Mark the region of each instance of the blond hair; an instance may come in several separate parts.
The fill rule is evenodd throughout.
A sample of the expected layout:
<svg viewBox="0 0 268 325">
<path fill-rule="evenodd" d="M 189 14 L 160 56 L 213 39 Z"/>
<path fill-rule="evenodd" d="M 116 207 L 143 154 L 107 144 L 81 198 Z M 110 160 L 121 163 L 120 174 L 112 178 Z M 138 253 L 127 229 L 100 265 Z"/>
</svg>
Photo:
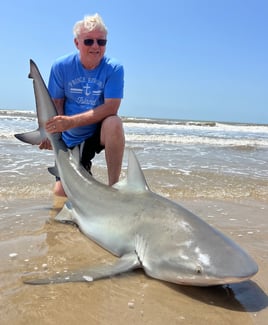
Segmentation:
<svg viewBox="0 0 268 325">
<path fill-rule="evenodd" d="M 73 28 L 73 33 L 75 38 L 77 38 L 80 34 L 82 30 L 86 30 L 88 32 L 95 30 L 99 30 L 105 32 L 107 35 L 108 31 L 100 15 L 96 13 L 95 15 L 89 15 L 84 17 L 84 19 L 76 22 Z"/>
</svg>

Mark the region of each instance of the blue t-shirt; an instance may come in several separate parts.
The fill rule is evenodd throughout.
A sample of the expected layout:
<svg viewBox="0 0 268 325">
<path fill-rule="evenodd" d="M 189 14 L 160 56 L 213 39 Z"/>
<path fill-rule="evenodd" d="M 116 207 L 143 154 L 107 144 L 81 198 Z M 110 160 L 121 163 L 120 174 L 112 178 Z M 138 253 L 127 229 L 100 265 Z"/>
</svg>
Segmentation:
<svg viewBox="0 0 268 325">
<path fill-rule="evenodd" d="M 104 99 L 111 98 L 123 98 L 124 78 L 124 73 L 123 66 L 113 59 L 104 56 L 96 69 L 90 70 L 86 69 L 82 66 L 78 52 L 67 55 L 56 60 L 51 69 L 48 86 L 49 92 L 52 98 L 57 99 L 65 98 L 64 110 L 64 114 L 69 116 L 91 110 L 104 103 Z M 68 147 L 72 147 L 81 143 L 88 138 L 93 135 L 96 129 L 96 124 L 92 124 L 81 127 L 73 128 L 63 132 L 61 136 Z"/>
</svg>

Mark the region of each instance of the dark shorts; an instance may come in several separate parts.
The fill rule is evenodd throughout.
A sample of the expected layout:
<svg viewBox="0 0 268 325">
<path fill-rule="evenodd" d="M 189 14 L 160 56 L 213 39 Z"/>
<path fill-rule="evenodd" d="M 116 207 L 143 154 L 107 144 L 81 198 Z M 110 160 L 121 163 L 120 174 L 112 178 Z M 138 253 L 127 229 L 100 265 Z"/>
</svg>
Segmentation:
<svg viewBox="0 0 268 325">
<path fill-rule="evenodd" d="M 82 144 L 83 148 L 82 147 L 81 164 L 89 171 L 90 171 L 91 165 L 91 161 L 94 157 L 96 153 L 100 153 L 104 148 L 104 147 L 100 142 L 101 124 L 98 124 L 97 128 L 94 134 L 89 138 Z"/>
<path fill-rule="evenodd" d="M 91 174 L 91 165 L 92 165 L 91 161 L 94 157 L 96 153 L 100 153 L 104 148 L 104 146 L 100 143 L 101 123 L 99 123 L 95 132 L 91 137 L 86 140 L 81 144 L 78 146 L 82 147 L 82 152 L 80 160 L 85 169 Z M 60 179 L 57 175 L 56 177 L 56 181 L 60 180 Z"/>
</svg>

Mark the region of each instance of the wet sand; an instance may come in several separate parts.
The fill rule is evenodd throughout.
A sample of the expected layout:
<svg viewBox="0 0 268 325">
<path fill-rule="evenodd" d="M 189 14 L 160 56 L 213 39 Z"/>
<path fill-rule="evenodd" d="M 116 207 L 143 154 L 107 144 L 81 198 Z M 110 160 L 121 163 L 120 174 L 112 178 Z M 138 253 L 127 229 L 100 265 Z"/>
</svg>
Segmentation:
<svg viewBox="0 0 268 325">
<path fill-rule="evenodd" d="M 229 236 L 249 252 L 259 265 L 259 273 L 249 281 L 234 285 L 205 288 L 187 287 L 166 283 L 149 278 L 141 270 L 112 278 L 89 283 L 72 283 L 42 286 L 32 286 L 23 284 L 22 277 L 34 273 L 54 272 L 80 268 L 90 265 L 113 261 L 114 257 L 88 239 L 74 226 L 56 223 L 53 219 L 63 203 L 61 199 L 55 198 L 50 194 L 40 197 L 29 196 L 1 199 L 0 242 L 0 301 L 1 325 L 34 324 L 146 324 L 255 324 L 262 325 L 267 324 L 268 312 L 268 226 L 267 222 L 268 201 L 243 198 L 236 200 L 227 200 L 191 198 L 175 199 L 174 188 L 168 193 L 170 198 L 177 201 Z M 163 194 L 166 190 L 162 189 L 151 179 L 152 188 Z M 51 189 L 50 178 L 40 185 Z"/>
</svg>

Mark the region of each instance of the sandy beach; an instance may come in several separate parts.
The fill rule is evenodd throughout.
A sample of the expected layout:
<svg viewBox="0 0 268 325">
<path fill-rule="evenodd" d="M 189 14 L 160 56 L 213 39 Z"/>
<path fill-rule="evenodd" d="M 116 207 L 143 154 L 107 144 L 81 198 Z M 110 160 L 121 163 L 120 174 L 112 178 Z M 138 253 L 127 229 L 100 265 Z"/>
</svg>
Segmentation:
<svg viewBox="0 0 268 325">
<path fill-rule="evenodd" d="M 113 256 L 89 240 L 74 226 L 56 223 L 53 219 L 63 204 L 63 200 L 52 196 L 51 191 L 53 183 L 50 177 L 42 177 L 42 182 L 37 184 L 45 195 L 41 196 L 36 192 L 30 190 L 25 194 L 1 196 L 0 269 L 0 302 L 1 324 L 104 324 L 183 324 L 254 324 L 263 325 L 267 323 L 268 311 L 268 284 L 267 280 L 268 258 L 268 229 L 267 220 L 268 202 L 263 199 L 242 198 L 234 200 L 227 199 L 223 200 L 191 197 L 178 198 L 175 179 L 172 189 L 161 187 L 169 175 L 147 171 L 146 176 L 152 189 L 180 203 L 229 236 L 250 253 L 259 265 L 259 271 L 253 279 L 243 283 L 209 288 L 187 287 L 166 283 L 149 278 L 141 270 L 109 279 L 97 281 L 93 283 L 74 283 L 40 286 L 25 285 L 22 280 L 22 276 L 37 273 L 54 272 L 74 269 L 114 260 Z M 94 172 L 105 182 L 105 174 L 103 170 L 98 170 Z M 36 173 L 45 175 L 45 171 L 40 170 Z"/>
<path fill-rule="evenodd" d="M 249 253 L 259 265 L 259 271 L 251 280 L 243 283 L 209 288 L 187 287 L 167 283 L 150 278 L 141 270 L 115 277 L 90 283 L 74 283 L 40 286 L 31 286 L 23 283 L 23 277 L 35 274 L 42 276 L 47 273 L 63 272 L 112 261 L 116 258 L 89 240 L 74 226 L 56 223 L 53 219 L 63 205 L 63 200 L 52 196 L 54 177 L 47 172 L 47 167 L 54 164 L 53 152 L 41 151 L 35 147 L 21 143 L 14 139 L 14 133 L 35 129 L 35 119 L 32 113 L 7 112 L 3 111 L 0 121 L 0 300 L 1 325 L 91 324 L 95 325 L 146 324 L 210 324 L 253 324 L 262 325 L 267 324 L 268 312 L 268 284 L 267 280 L 268 264 L 268 180 L 267 158 L 268 137 L 267 127 L 216 124 L 212 126 L 192 125 L 162 121 L 131 121 L 126 124 L 127 147 L 131 147 L 136 153 L 151 189 L 155 192 L 181 204 L 230 237 Z M 93 161 L 93 176 L 107 184 L 104 155 L 99 155 Z M 126 160 L 123 161 L 122 179 L 126 173 Z"/>
</svg>

